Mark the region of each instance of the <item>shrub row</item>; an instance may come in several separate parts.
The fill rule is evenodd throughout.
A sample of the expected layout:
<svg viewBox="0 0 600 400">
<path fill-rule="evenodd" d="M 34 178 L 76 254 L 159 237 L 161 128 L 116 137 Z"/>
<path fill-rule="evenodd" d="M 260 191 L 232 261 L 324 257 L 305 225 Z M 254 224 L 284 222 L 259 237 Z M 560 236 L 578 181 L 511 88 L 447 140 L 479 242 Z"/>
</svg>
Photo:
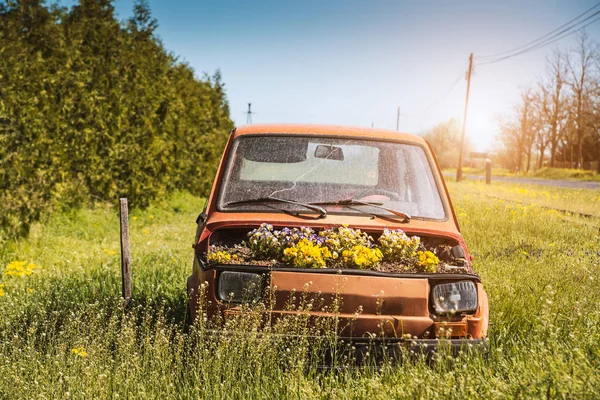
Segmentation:
<svg viewBox="0 0 600 400">
<path fill-rule="evenodd" d="M 40 0 L 0 1 L 0 241 L 28 234 L 30 224 L 55 207 L 78 207 L 98 201 L 115 201 L 118 196 L 127 196 L 134 207 L 145 207 L 154 199 L 178 189 L 198 195 L 206 194 L 214 175 L 217 162 L 229 132 L 233 127 L 220 73 L 198 79 L 192 68 L 167 51 L 155 33 L 157 25 L 144 2 L 135 2 L 133 18 L 122 22 L 117 20 L 110 0 L 82 0 L 71 8 L 45 4 Z"/>
</svg>

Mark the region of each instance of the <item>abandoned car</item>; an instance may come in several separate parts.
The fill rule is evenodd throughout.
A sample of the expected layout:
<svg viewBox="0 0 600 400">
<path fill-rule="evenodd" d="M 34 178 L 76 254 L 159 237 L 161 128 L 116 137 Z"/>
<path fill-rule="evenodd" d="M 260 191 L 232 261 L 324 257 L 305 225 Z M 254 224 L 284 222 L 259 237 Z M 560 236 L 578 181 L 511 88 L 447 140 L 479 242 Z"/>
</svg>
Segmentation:
<svg viewBox="0 0 600 400">
<path fill-rule="evenodd" d="M 488 300 L 479 277 L 472 269 L 470 255 L 460 230 L 447 189 L 431 148 L 421 137 L 388 130 L 306 125 L 248 125 L 234 130 L 230 135 L 207 204 L 198 219 L 192 275 L 188 278 L 189 312 L 192 320 L 197 317 L 200 297 L 205 295 L 202 312 L 209 317 L 244 314 L 244 303 L 268 303 L 263 312 L 277 318 L 287 314 L 300 314 L 340 321 L 338 335 L 348 340 L 386 340 L 405 345 L 435 348 L 442 341 L 453 348 L 485 346 L 488 324 Z M 295 292 L 321 298 L 321 308 L 305 308 L 289 303 Z"/>
</svg>

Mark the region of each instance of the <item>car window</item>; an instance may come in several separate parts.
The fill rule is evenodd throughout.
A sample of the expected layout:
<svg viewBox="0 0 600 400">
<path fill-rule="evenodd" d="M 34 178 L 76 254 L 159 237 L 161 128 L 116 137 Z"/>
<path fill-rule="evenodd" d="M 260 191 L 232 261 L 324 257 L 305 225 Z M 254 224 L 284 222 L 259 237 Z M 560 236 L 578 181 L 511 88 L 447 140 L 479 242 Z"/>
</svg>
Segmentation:
<svg viewBox="0 0 600 400">
<path fill-rule="evenodd" d="M 375 202 L 416 217 L 435 219 L 445 219 L 446 213 L 426 153 L 419 145 L 371 140 L 358 140 L 300 135 L 281 136 L 271 135 L 243 136 L 236 139 L 229 154 L 225 174 L 218 199 L 217 208 L 223 211 L 279 211 L 283 209 L 299 209 L 295 204 L 278 204 L 275 208 L 272 204 L 256 203 L 238 203 L 247 200 L 268 197 L 274 197 L 306 203 L 327 202 L 350 199 Z M 330 206 L 325 208 L 331 213 L 362 214 L 366 213 L 386 214 L 380 209 Z"/>
<path fill-rule="evenodd" d="M 344 156 L 343 160 L 324 159 L 315 157 L 315 152 L 318 146 L 329 145 L 326 141 L 320 142 L 316 140 L 308 144 L 304 161 L 292 163 L 268 162 L 253 161 L 246 158 L 242 159 L 239 179 L 245 181 L 292 181 L 296 178 L 298 182 L 332 183 L 343 184 L 354 184 L 374 186 L 378 183 L 378 169 L 379 149 L 373 146 L 363 145 L 353 145 L 343 144 L 336 146 L 341 149 Z"/>
</svg>

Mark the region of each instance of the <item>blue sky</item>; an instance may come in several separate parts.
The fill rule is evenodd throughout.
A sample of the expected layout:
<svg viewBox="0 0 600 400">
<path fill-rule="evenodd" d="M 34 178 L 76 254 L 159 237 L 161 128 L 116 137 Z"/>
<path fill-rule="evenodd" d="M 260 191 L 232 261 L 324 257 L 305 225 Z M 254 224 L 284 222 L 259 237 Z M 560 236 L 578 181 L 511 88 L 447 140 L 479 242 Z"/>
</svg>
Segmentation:
<svg viewBox="0 0 600 400">
<path fill-rule="evenodd" d="M 447 92 L 466 64 L 470 51 L 479 56 L 493 54 L 522 45 L 556 28 L 595 4 L 598 0 L 406 1 L 301 0 L 245 1 L 168 1 L 150 0 L 149 5 L 159 24 L 158 33 L 166 47 L 191 65 L 199 75 L 220 69 L 225 82 L 233 119 L 237 125 L 245 124 L 247 103 L 251 101 L 254 111 L 253 122 L 281 122 L 320 123 L 377 127 L 395 129 L 397 106 L 401 109 L 400 131 L 418 133 L 452 117 L 462 119 L 466 82 L 462 79 L 444 99 L 424 112 L 420 112 Z M 521 87 L 533 84 L 545 69 L 545 57 L 551 53 L 552 45 L 506 61 L 476 68 L 473 78 L 467 132 L 480 151 L 493 146 L 492 138 L 497 132 L 497 117 L 506 113 L 518 99 Z M 114 4 L 119 17 L 123 19 L 131 16 L 132 0 L 117 0 Z M 600 21 L 586 29 L 590 37 L 600 39 Z M 568 48 L 575 40 L 573 36 L 555 43 L 562 48 Z"/>
</svg>

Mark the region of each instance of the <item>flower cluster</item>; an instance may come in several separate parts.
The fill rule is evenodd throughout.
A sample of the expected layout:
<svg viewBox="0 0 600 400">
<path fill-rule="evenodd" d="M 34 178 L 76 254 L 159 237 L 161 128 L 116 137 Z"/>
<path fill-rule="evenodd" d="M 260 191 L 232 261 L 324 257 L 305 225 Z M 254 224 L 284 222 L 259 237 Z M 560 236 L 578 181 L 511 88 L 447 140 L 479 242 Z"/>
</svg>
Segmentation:
<svg viewBox="0 0 600 400">
<path fill-rule="evenodd" d="M 309 227 L 291 228 L 284 227 L 282 230 L 273 232 L 274 234 L 282 245 L 284 249 L 285 248 L 296 245 L 302 240 L 306 239 L 316 244 L 321 245 L 323 244 L 323 240 Z"/>
<path fill-rule="evenodd" d="M 218 250 L 220 251 L 213 251 L 209 252 L 207 256 L 207 260 L 209 264 L 234 264 L 240 261 L 238 257 L 229 253 L 226 251 Z"/>
<path fill-rule="evenodd" d="M 87 352 L 83 346 L 79 346 L 72 349 L 71 348 L 71 353 L 77 356 L 82 357 L 87 357 L 88 353 Z"/>
<path fill-rule="evenodd" d="M 294 243 L 291 247 L 287 247 L 283 252 L 283 261 L 300 268 L 326 268 L 328 260 L 335 258 L 327 247 L 323 247 L 321 244 L 312 242 L 309 238 L 303 238 L 298 243 Z"/>
<path fill-rule="evenodd" d="M 211 247 L 207 255 L 208 264 L 228 264 L 244 262 L 250 256 L 252 260 L 272 262 L 281 262 L 301 268 L 320 268 L 345 266 L 362 269 L 379 269 L 381 261 L 392 264 L 397 264 L 427 272 L 435 272 L 440 264 L 438 257 L 432 251 L 427 251 L 417 236 L 409 237 L 401 230 L 391 230 L 385 229 L 375 245 L 372 237 L 358 229 L 350 228 L 346 225 L 317 232 L 308 227 L 275 229 L 269 224 L 263 223 L 257 228 L 248 233 L 248 247 L 237 247 L 233 249 L 217 246 Z"/>
<path fill-rule="evenodd" d="M 372 248 L 362 245 L 354 245 L 351 249 L 343 250 L 342 255 L 342 260 L 348 265 L 361 269 L 370 269 L 376 266 L 381 260 L 383 256 L 381 251 L 376 248 Z"/>
<path fill-rule="evenodd" d="M 322 245 L 324 240 L 309 227 L 291 228 L 286 227 L 281 230 L 274 230 L 272 225 L 262 223 L 260 227 L 249 232 L 248 237 L 249 246 L 253 256 L 259 259 L 278 259 L 282 257 L 285 249 L 296 245 L 303 240 L 306 239 L 318 245 Z"/>
<path fill-rule="evenodd" d="M 439 265 L 440 261 L 438 257 L 434 253 L 430 251 L 418 251 L 418 258 L 417 265 L 425 272 L 435 272 Z"/>
<path fill-rule="evenodd" d="M 264 259 L 273 258 L 279 258 L 282 250 L 282 245 L 277 237 L 274 233 L 272 225 L 264 223 L 260 225 L 260 227 L 248 233 L 248 243 L 253 255 L 258 258 Z"/>
<path fill-rule="evenodd" d="M 409 237 L 401 230 L 391 230 L 385 229 L 379 240 L 381 250 L 385 261 L 396 262 L 403 262 L 407 263 L 415 259 L 418 251 L 421 246 L 421 242 L 418 236 Z"/>
<path fill-rule="evenodd" d="M 319 237 L 323 240 L 323 244 L 328 247 L 331 251 L 340 253 L 346 250 L 350 250 L 357 246 L 362 246 L 368 248 L 373 247 L 372 238 L 368 235 L 359 229 L 355 229 L 349 228 L 345 225 L 340 227 L 328 229 L 320 232 Z"/>
<path fill-rule="evenodd" d="M 27 264 L 23 261 L 13 261 L 8 264 L 3 274 L 7 276 L 19 277 L 23 277 L 32 275 L 38 272 L 38 271 L 43 268 L 32 263 Z"/>
</svg>

